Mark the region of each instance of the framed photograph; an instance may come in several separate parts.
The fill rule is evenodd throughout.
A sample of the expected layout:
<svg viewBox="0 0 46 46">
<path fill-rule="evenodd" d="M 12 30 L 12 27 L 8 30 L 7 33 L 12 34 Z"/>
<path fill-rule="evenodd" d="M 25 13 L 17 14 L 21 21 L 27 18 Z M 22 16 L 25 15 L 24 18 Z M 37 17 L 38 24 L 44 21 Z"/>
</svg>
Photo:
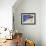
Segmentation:
<svg viewBox="0 0 46 46">
<path fill-rule="evenodd" d="M 21 13 L 21 24 L 26 25 L 32 25 L 36 24 L 36 13 Z"/>
</svg>

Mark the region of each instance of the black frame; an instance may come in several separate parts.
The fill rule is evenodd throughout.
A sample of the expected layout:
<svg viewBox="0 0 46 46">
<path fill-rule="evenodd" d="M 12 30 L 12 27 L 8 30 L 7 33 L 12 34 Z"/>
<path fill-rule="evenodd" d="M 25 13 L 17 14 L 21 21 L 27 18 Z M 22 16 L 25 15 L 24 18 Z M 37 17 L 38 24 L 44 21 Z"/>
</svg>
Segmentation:
<svg viewBox="0 0 46 46">
<path fill-rule="evenodd" d="M 24 25 L 35 25 L 36 23 L 36 13 L 21 13 L 21 24 Z M 30 14 L 34 15 L 34 23 L 23 23 L 22 19 L 23 15 L 23 14 L 27 14 L 32 15 Z"/>
</svg>

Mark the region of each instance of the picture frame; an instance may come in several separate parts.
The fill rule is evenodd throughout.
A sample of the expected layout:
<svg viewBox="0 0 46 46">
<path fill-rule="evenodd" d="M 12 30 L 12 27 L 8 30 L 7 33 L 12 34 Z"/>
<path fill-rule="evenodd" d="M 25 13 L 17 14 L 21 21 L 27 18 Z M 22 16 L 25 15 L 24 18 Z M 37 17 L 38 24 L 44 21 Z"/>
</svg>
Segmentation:
<svg viewBox="0 0 46 46">
<path fill-rule="evenodd" d="M 21 13 L 21 24 L 24 25 L 35 25 L 36 23 L 36 13 Z"/>
</svg>

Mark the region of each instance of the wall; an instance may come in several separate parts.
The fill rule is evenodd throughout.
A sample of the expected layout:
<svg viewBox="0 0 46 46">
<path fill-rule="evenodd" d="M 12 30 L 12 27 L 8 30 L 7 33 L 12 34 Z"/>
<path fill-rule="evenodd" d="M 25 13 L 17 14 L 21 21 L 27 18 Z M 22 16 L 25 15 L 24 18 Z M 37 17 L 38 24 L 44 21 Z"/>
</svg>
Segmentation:
<svg viewBox="0 0 46 46">
<path fill-rule="evenodd" d="M 16 1 L 16 0 L 0 0 L 0 28 L 3 27 L 3 28 L 5 27 L 8 28 L 10 30 L 12 29 L 12 23 L 14 22 L 12 21 L 12 15 L 14 15 L 12 14 L 12 7 Z M 9 31 L 7 30 L 7 32 L 3 31 L 4 29 L 3 30 L 2 29 L 0 29 L 0 33 L 1 33 L 0 35 L 0 38 L 5 38 L 5 35 L 7 36 L 7 35 L 10 35 Z M 1 33 L 2 32 L 2 33 Z"/>
<path fill-rule="evenodd" d="M 13 4 L 17 1 L 15 0 L 0 0 L 0 27 L 6 27 L 10 29 L 12 29 L 12 8 Z"/>
<path fill-rule="evenodd" d="M 41 3 L 41 14 L 40 21 L 41 25 L 40 23 L 41 27 L 41 36 L 42 40 L 41 38 L 42 44 L 42 46 L 46 46 L 46 0 L 42 0 Z"/>
<path fill-rule="evenodd" d="M 39 0 L 23 0 L 16 8 L 16 5 L 14 5 L 13 10 L 14 18 L 15 30 L 18 30 L 18 32 L 22 32 L 23 34 L 23 36 L 26 40 L 26 38 L 29 39 L 34 40 L 36 45 L 37 46 L 41 46 L 41 35 L 40 22 L 40 15 L 41 5 L 41 1 Z M 22 25 L 21 22 L 21 13 L 36 13 L 36 24 L 34 25 Z M 19 2 L 19 1 L 18 0 L 18 2 Z"/>
</svg>

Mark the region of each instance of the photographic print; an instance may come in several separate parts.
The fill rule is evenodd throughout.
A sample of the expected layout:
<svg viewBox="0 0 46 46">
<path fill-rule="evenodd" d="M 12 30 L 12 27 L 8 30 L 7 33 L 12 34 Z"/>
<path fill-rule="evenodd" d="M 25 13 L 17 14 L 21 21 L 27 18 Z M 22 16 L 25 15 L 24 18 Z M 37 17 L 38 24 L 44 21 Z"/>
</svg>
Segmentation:
<svg viewBox="0 0 46 46">
<path fill-rule="evenodd" d="M 32 25 L 36 24 L 36 14 L 34 13 L 21 13 L 21 24 L 28 25 Z"/>
</svg>

